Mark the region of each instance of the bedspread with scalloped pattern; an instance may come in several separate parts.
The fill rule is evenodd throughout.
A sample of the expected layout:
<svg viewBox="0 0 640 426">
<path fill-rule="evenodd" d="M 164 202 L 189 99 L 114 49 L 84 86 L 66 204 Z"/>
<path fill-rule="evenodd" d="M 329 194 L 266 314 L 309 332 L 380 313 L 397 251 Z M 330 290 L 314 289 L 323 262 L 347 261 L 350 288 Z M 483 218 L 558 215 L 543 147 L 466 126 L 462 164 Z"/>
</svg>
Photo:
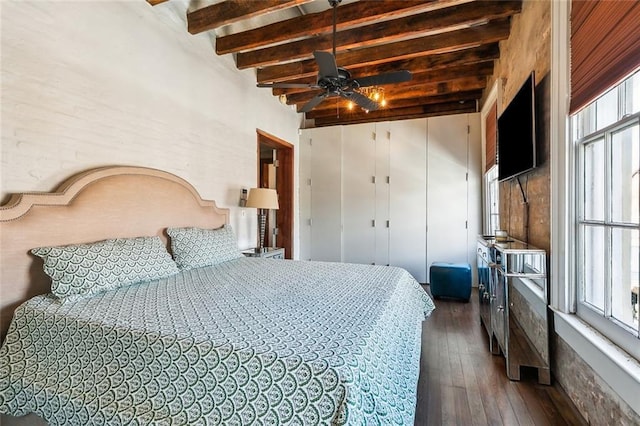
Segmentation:
<svg viewBox="0 0 640 426">
<path fill-rule="evenodd" d="M 63 305 L 50 295 L 37 296 L 18 307 L 0 353 L 0 412 L 17 416 L 34 412 L 53 425 L 215 425 L 414 424 L 422 322 L 434 308 L 433 302 L 407 271 L 393 267 L 253 258 L 241 258 L 210 267 L 189 270 L 167 278 L 109 291 Z"/>
</svg>

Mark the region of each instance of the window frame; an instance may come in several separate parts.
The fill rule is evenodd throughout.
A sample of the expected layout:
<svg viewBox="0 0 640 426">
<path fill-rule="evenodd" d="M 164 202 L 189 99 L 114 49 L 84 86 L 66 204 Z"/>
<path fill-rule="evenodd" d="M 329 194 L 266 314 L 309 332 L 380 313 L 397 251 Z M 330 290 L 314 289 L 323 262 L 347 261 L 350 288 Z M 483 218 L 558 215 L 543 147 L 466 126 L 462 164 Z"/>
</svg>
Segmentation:
<svg viewBox="0 0 640 426">
<path fill-rule="evenodd" d="M 485 235 L 495 235 L 496 230 L 500 229 L 499 193 L 499 188 L 497 164 L 489 169 L 484 175 L 484 183 L 485 193 L 483 210 L 485 215 L 484 232 Z"/>
<path fill-rule="evenodd" d="M 574 147 L 575 169 L 572 180 L 575 193 L 575 213 L 573 217 L 576 236 L 576 242 L 574 254 L 576 260 L 574 271 L 574 285 L 572 291 L 576 298 L 574 313 L 636 359 L 640 361 L 640 326 L 633 330 L 612 316 L 611 296 L 612 292 L 611 266 L 610 262 L 605 262 L 605 272 L 604 309 L 600 310 L 585 301 L 584 286 L 584 269 L 580 260 L 585 250 L 584 229 L 588 226 L 597 227 L 604 230 L 607 243 L 604 248 L 605 259 L 610 258 L 611 240 L 608 236 L 616 229 L 635 229 L 640 231 L 640 224 L 617 222 L 612 219 L 611 206 L 611 169 L 612 165 L 611 150 L 611 138 L 616 133 L 637 125 L 640 133 L 640 112 L 620 118 L 614 123 L 579 138 L 577 130 L 578 114 L 570 116 L 570 132 L 572 143 Z M 605 195 L 604 216 L 603 220 L 585 219 L 585 147 L 599 140 L 603 140 L 605 156 L 605 184 L 604 189 Z M 622 83 L 614 89 L 620 90 Z"/>
<path fill-rule="evenodd" d="M 575 314 L 575 273 L 576 261 L 573 253 L 576 238 L 573 224 L 575 215 L 575 193 L 573 184 L 576 162 L 570 129 L 569 107 L 570 95 L 570 16 L 571 2 L 555 1 L 551 3 L 551 57 L 550 80 L 551 87 L 550 112 L 550 158 L 551 200 L 549 274 L 550 307 L 553 329 L 559 341 L 566 343 L 567 351 L 573 351 L 581 359 L 565 358 L 579 367 L 595 372 L 612 391 L 630 407 L 637 407 L 637 397 L 640 393 L 640 361 L 632 360 L 630 356 Z M 570 367 L 560 360 L 556 368 L 563 369 Z M 557 349 L 564 354 L 563 344 Z"/>
</svg>

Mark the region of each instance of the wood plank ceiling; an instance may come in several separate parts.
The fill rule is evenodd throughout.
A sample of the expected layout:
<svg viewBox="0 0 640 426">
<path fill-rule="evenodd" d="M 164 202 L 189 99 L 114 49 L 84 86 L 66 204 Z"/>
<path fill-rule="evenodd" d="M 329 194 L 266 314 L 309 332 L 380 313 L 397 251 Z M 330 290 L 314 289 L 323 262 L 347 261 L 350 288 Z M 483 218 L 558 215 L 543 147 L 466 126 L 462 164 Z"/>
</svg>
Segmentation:
<svg viewBox="0 0 640 426">
<path fill-rule="evenodd" d="M 348 101 L 338 97 L 330 97 L 306 114 L 307 126 L 318 126 L 407 119 L 449 114 L 475 112 L 495 60 L 499 57 L 499 42 L 509 36 L 511 17 L 521 11 L 521 1 L 451 0 L 343 0 L 337 8 L 336 53 L 337 65 L 349 71 L 354 78 L 408 69 L 412 74 L 411 81 L 382 86 L 387 105 L 375 111 L 367 112 L 358 107 L 349 108 Z M 193 10 L 187 13 L 188 30 L 192 35 L 212 30 L 216 37 L 216 54 L 222 55 L 234 54 L 238 69 L 255 68 L 258 84 L 275 82 L 316 84 L 318 70 L 313 55 L 314 50 L 333 51 L 333 12 L 328 0 L 224 0 Z M 264 88 L 298 109 L 322 91 L 309 88 Z M 156 3 L 163 0 L 147 0 Z"/>
</svg>

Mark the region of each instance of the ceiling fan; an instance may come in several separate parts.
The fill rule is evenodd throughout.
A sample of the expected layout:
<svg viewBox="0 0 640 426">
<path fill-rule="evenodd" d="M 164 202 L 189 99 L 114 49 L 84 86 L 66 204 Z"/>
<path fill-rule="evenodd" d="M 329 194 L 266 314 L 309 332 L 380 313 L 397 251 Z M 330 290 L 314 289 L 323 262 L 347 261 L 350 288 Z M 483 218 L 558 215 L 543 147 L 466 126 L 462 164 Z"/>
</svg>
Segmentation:
<svg viewBox="0 0 640 426">
<path fill-rule="evenodd" d="M 309 112 L 327 98 L 338 96 L 352 101 L 367 111 L 377 110 L 380 106 L 378 102 L 368 97 L 358 90 L 362 88 L 409 81 L 413 77 L 409 71 L 403 70 L 358 78 L 352 78 L 350 73 L 345 69 L 337 66 L 336 57 L 336 14 L 337 6 L 343 0 L 328 0 L 333 10 L 333 53 L 320 51 L 312 52 L 319 69 L 317 82 L 313 84 L 281 83 L 259 83 L 257 87 L 282 88 L 303 88 L 320 89 L 324 90 L 301 107 L 300 112 Z"/>
</svg>

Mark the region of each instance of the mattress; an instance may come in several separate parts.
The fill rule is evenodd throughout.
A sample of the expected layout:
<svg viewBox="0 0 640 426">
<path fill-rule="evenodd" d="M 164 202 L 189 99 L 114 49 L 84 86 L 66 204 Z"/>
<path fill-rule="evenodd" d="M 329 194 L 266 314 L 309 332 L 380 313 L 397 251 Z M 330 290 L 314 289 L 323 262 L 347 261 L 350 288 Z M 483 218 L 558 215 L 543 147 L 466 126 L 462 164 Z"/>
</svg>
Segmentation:
<svg viewBox="0 0 640 426">
<path fill-rule="evenodd" d="M 340 425 L 413 424 L 419 366 L 422 322 L 434 308 L 432 300 L 406 270 L 394 267 L 254 258 L 242 258 L 187 271 L 160 280 L 128 286 L 64 304 L 51 295 L 36 296 L 17 308 L 8 334 L 0 350 L 0 413 L 19 416 L 34 412 L 53 425 L 97 425 L 152 424 L 156 425 L 335 424 Z"/>
</svg>

